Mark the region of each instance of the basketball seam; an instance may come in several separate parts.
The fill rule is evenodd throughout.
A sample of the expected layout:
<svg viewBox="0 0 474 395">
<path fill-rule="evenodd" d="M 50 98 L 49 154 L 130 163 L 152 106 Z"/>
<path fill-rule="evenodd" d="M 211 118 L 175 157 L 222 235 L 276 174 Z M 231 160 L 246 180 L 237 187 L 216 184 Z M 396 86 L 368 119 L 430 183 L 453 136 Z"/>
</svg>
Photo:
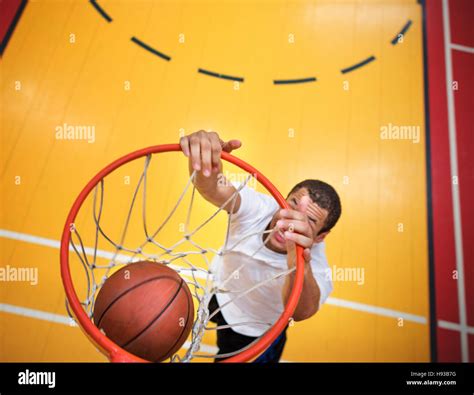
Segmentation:
<svg viewBox="0 0 474 395">
<path fill-rule="evenodd" d="M 187 307 L 187 316 L 185 325 L 183 327 L 181 332 L 179 336 L 172 346 L 168 349 L 166 353 L 162 354 L 166 356 L 170 353 L 170 352 L 176 345 L 180 340 L 181 342 L 181 336 L 182 338 L 183 334 L 187 327 L 189 321 L 190 309 L 190 303 L 189 298 L 190 296 L 184 287 L 183 289 L 186 295 Z M 155 360 L 155 362 L 159 362 L 157 361 Z M 166 359 L 169 358 L 168 356 Z"/>
<path fill-rule="evenodd" d="M 182 278 L 178 288 L 173 297 L 169 300 L 167 304 L 160 312 L 157 317 L 150 321 L 151 322 L 131 339 L 126 342 L 125 344 L 121 345 L 122 349 L 128 346 L 134 341 L 137 339 L 155 323 L 163 314 L 169 307 L 175 299 L 179 293 L 181 289 L 184 282 L 184 281 Z"/>
<path fill-rule="evenodd" d="M 97 322 L 96 326 L 100 328 L 100 325 L 102 320 L 110 308 L 120 299 L 125 295 L 130 292 L 139 287 L 149 282 L 164 278 L 168 278 L 176 281 L 177 280 L 175 277 L 168 275 L 161 275 L 143 281 L 134 285 L 133 287 L 129 288 L 116 297 L 107 307 L 102 313 L 99 320 Z"/>
</svg>

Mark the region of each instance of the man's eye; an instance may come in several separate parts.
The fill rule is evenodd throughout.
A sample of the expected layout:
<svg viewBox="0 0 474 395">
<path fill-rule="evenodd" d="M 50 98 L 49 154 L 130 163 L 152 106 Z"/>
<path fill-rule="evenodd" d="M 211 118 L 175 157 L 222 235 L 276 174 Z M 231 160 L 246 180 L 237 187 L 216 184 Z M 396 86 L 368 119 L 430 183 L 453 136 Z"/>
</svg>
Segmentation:
<svg viewBox="0 0 474 395">
<path fill-rule="evenodd" d="M 297 203 L 296 199 L 294 197 L 292 200 L 292 203 L 296 205 Z"/>
<path fill-rule="evenodd" d="M 310 222 L 314 223 L 315 225 L 317 222 L 317 220 L 312 218 L 309 218 Z"/>
</svg>

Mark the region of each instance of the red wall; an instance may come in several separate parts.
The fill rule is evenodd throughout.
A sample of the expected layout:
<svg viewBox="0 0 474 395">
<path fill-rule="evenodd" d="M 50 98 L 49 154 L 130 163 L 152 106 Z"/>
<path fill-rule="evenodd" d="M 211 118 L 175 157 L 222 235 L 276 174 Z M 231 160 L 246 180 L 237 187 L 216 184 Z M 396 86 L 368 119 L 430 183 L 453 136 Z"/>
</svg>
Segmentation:
<svg viewBox="0 0 474 395">
<path fill-rule="evenodd" d="M 433 220 L 433 236 L 435 279 L 438 361 L 462 361 L 461 331 L 457 329 L 444 329 L 442 321 L 459 324 L 460 320 L 458 297 L 458 288 L 460 280 L 453 279 L 453 273 L 456 269 L 455 239 L 453 213 L 452 180 L 448 121 L 447 84 L 443 14 L 443 0 L 427 0 L 426 5 L 427 56 L 431 153 L 431 161 Z M 474 166 L 471 161 L 474 157 L 474 81 L 473 77 L 474 63 L 474 2 L 470 0 L 448 0 L 451 43 L 466 46 L 466 51 L 451 48 L 450 55 L 452 60 L 453 80 L 459 85 L 454 92 L 454 113 L 457 149 L 458 177 L 462 230 L 461 238 L 462 242 L 466 312 L 468 325 L 473 333 L 474 318 Z M 474 362 L 474 336 L 465 335 L 468 339 L 469 360 Z"/>
</svg>

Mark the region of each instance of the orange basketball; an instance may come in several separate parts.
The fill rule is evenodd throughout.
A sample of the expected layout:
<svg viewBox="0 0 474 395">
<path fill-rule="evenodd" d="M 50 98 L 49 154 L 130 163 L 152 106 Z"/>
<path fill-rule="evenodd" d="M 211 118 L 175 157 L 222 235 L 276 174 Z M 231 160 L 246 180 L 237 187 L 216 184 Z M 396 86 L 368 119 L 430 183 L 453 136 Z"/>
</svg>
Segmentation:
<svg viewBox="0 0 474 395">
<path fill-rule="evenodd" d="M 191 329 L 194 319 L 194 310 L 192 296 L 186 283 L 172 268 L 160 263 L 143 261 L 126 265 L 108 278 L 99 292 L 95 302 L 93 318 L 96 325 L 99 329 L 103 330 L 107 337 L 129 352 L 147 360 L 157 362 L 165 360 L 171 356 L 180 348 L 187 338 Z"/>
</svg>

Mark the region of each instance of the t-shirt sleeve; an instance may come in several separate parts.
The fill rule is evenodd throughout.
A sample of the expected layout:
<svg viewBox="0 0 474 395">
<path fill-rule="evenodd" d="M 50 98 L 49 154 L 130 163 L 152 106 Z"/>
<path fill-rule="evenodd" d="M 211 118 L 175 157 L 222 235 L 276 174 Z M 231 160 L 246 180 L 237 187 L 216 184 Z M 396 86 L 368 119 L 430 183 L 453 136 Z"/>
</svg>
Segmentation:
<svg viewBox="0 0 474 395">
<path fill-rule="evenodd" d="M 318 285 L 320 292 L 319 308 L 321 308 L 322 304 L 326 302 L 326 301 L 333 289 L 331 271 L 329 267 L 325 253 L 325 246 L 324 242 L 316 244 L 312 249 L 311 254 L 311 266 L 313 275 Z"/>
<path fill-rule="evenodd" d="M 232 221 L 242 223 L 250 221 L 254 221 L 262 216 L 263 214 L 277 206 L 276 201 L 270 196 L 259 192 L 247 185 L 245 185 L 239 192 L 241 200 L 238 211 L 232 215 Z M 233 183 L 234 187 L 239 188 L 241 184 Z"/>
</svg>

